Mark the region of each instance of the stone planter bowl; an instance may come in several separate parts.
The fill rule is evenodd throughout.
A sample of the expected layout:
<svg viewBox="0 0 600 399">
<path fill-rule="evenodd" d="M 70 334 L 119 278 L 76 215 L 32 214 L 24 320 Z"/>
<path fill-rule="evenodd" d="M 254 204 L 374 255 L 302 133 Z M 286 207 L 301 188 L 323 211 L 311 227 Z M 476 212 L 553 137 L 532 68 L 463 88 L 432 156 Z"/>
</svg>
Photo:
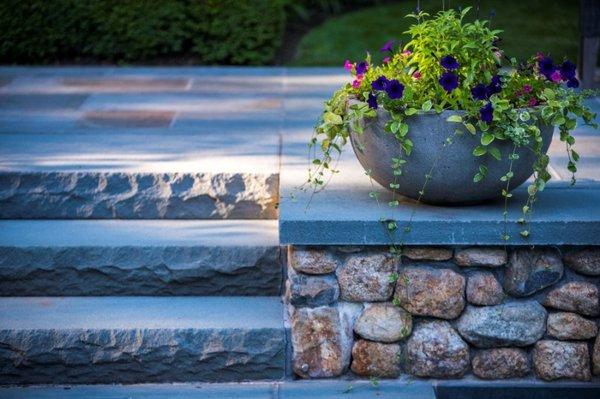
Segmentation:
<svg viewBox="0 0 600 399">
<path fill-rule="evenodd" d="M 444 111 L 440 114 L 430 112 L 407 117 L 406 121 L 409 125 L 408 136 L 414 144 L 413 150 L 402 169 L 402 175 L 398 177 L 396 182 L 399 186 L 397 193 L 414 199 L 418 198 L 421 189 L 438 153 L 442 152 L 421 200 L 426 203 L 435 204 L 472 204 L 500 197 L 507 184 L 499 179 L 509 170 L 509 156 L 513 146 L 512 142 L 495 140 L 492 144 L 499 149 L 502 155 L 501 162 L 488 155 L 477 157 L 472 155 L 473 149 L 480 144 L 480 131 L 475 135 L 470 134 L 461 123 L 446 122 L 449 115 L 462 114 L 458 111 Z M 394 180 L 392 168 L 392 158 L 402 158 L 398 140 L 391 134 L 385 131 L 384 127 L 390 116 L 388 112 L 380 108 L 377 117 L 365 121 L 363 135 L 351 131 L 350 138 L 355 153 L 364 170 L 370 170 L 373 179 L 387 189 Z M 513 162 L 513 176 L 509 189 L 517 187 L 527 180 L 532 174 L 532 167 L 536 157 L 530 149 L 521 148 L 516 151 L 520 158 Z M 552 139 L 553 126 L 539 125 L 543 139 L 543 153 L 547 151 Z M 473 182 L 473 176 L 477 173 L 480 163 L 488 167 L 487 177 L 477 183 Z M 446 137 L 451 137 L 457 128 L 464 130 L 464 134 L 453 137 L 453 144 L 443 147 Z"/>
</svg>

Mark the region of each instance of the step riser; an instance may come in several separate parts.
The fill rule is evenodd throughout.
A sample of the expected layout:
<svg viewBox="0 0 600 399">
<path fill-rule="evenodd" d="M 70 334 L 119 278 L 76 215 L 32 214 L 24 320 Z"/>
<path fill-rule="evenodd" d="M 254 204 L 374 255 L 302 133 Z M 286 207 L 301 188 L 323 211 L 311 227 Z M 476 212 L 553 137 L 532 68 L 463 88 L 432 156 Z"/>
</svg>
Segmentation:
<svg viewBox="0 0 600 399">
<path fill-rule="evenodd" d="M 66 296 L 143 295 L 238 295 L 258 295 L 262 296 L 281 295 L 282 275 L 280 263 L 280 248 L 276 246 L 184 247 L 134 247 L 0 247 L 0 296 Z"/>
<path fill-rule="evenodd" d="M 276 204 L 278 197 L 279 178 L 277 174 L 221 173 L 146 173 L 72 172 L 1 172 L 0 177 L 0 219 L 275 219 L 277 215 Z"/>
<path fill-rule="evenodd" d="M 284 378 L 285 346 L 284 332 L 280 329 L 243 330 L 239 329 L 220 330 L 174 329 L 133 329 L 129 330 L 86 330 L 0 331 L 0 363 L 2 367 L 2 384 L 113 383 L 179 382 L 220 382 L 271 379 L 277 380 Z"/>
</svg>

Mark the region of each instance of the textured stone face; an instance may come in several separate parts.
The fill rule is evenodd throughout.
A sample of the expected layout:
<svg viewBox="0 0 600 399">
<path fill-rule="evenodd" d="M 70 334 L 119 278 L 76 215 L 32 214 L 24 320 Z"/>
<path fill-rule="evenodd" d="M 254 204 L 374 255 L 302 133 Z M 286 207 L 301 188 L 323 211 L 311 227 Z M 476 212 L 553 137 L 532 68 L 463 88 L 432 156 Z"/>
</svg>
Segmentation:
<svg viewBox="0 0 600 399">
<path fill-rule="evenodd" d="M 496 348 L 494 349 L 480 350 L 474 356 L 472 362 L 473 373 L 478 377 L 482 379 L 496 379 L 521 378 L 530 373 L 530 366 L 526 350 L 515 348 Z"/>
<path fill-rule="evenodd" d="M 584 249 L 572 251 L 564 255 L 564 260 L 567 266 L 579 273 L 586 275 L 595 276 L 600 275 L 600 248 L 588 248 Z"/>
<path fill-rule="evenodd" d="M 461 378 L 468 369 L 469 365 L 469 348 L 447 321 L 426 321 L 417 325 L 407 342 L 405 352 L 406 369 L 410 374 L 421 377 L 444 378 Z"/>
<path fill-rule="evenodd" d="M 396 263 L 394 259 L 387 254 L 381 253 L 360 253 L 349 255 L 342 266 L 336 271 L 340 288 L 342 300 L 359 302 L 384 301 L 388 300 L 391 296 L 393 291 L 393 285 L 390 281 L 390 277 L 396 270 Z"/>
<path fill-rule="evenodd" d="M 534 371 L 539 378 L 549 381 L 564 378 L 586 381 L 591 380 L 590 366 L 588 348 L 587 343 L 577 343 L 547 340 L 543 340 L 536 343 L 533 350 L 533 359 Z"/>
<path fill-rule="evenodd" d="M 403 309 L 390 303 L 374 304 L 365 308 L 360 316 L 356 321 L 354 327 L 354 331 L 363 338 L 373 341 L 388 342 L 396 342 L 408 336 L 412 330 L 412 318 L 410 314 Z"/>
<path fill-rule="evenodd" d="M 349 357 L 344 354 L 343 339 L 343 326 L 337 309 L 332 307 L 321 307 L 317 308 L 303 308 L 295 309 L 292 314 L 293 371 L 299 376 L 305 378 L 323 378 L 340 376 L 348 366 L 345 359 Z"/>
<path fill-rule="evenodd" d="M 172 219 L 208 218 L 213 219 L 240 218 L 277 218 L 277 212 L 275 207 L 278 197 L 279 178 L 277 174 L 263 175 L 244 173 L 176 173 L 82 172 L 5 172 L 0 187 L 0 218 L 38 218 L 149 219 L 167 218 Z"/>
<path fill-rule="evenodd" d="M 483 307 L 468 306 L 456 323 L 456 327 L 463 338 L 475 346 L 482 348 L 509 346 L 525 346 L 533 344 L 542 337 L 546 329 L 545 323 L 547 312 L 538 302 L 534 301 L 514 302 L 495 306 Z"/>
<path fill-rule="evenodd" d="M 281 285 L 281 275 L 278 247 L 242 246 L 184 246 L 160 246 L 138 247 L 128 246 L 106 247 L 75 246 L 55 247 L 37 247 L 0 247 L 0 291 L 3 295 L 30 296 L 153 295 L 279 295 Z"/>
<path fill-rule="evenodd" d="M 513 296 L 522 297 L 530 295 L 557 282 L 563 276 L 563 266 L 561 258 L 557 250 L 547 248 L 545 249 L 520 249 L 514 250 L 511 255 L 509 264 L 506 269 L 504 284 L 505 291 Z"/>
<path fill-rule="evenodd" d="M 351 370 L 359 376 L 367 377 L 394 378 L 398 377 L 400 373 L 400 345 L 396 344 L 388 344 L 363 340 L 358 340 L 354 345 L 352 351 L 352 361 Z"/>
<path fill-rule="evenodd" d="M 288 260 L 290 264 L 296 271 L 308 274 L 328 274 L 334 272 L 339 264 L 337 260 L 328 250 L 317 248 L 300 248 L 292 246 L 289 246 L 288 253 Z"/>
<path fill-rule="evenodd" d="M 402 254 L 406 257 L 412 260 L 446 261 L 452 258 L 453 252 L 451 249 L 444 248 L 430 247 L 405 247 Z"/>
<path fill-rule="evenodd" d="M 592 360 L 593 362 L 593 373 L 596 375 L 600 375 L 600 333 L 596 338 L 593 348 Z"/>
<path fill-rule="evenodd" d="M 456 252 L 455 257 L 455 263 L 461 266 L 499 267 L 507 263 L 507 255 L 505 249 L 487 248 L 467 248 Z"/>
<path fill-rule="evenodd" d="M 337 281 L 334 275 L 308 275 L 295 272 L 294 268 L 288 268 L 287 292 L 289 303 L 295 306 L 305 306 L 314 307 L 328 305 L 334 303 L 339 298 L 339 289 Z"/>
<path fill-rule="evenodd" d="M 249 379 L 281 379 L 284 375 L 285 353 L 285 334 L 283 330 L 265 329 L 257 330 L 247 329 L 145 329 L 138 329 L 13 330 L 0 330 L 0 345 L 4 348 L 0 351 L 1 379 L 4 384 L 69 384 L 120 383 L 127 384 L 147 382 L 234 381 Z"/>
<path fill-rule="evenodd" d="M 402 307 L 414 315 L 431 316 L 446 319 L 452 319 L 458 317 L 464 308 L 465 302 L 464 296 L 465 284 L 464 277 L 449 269 L 437 269 L 429 267 L 406 267 L 400 273 L 397 281 L 395 297 Z"/>
<path fill-rule="evenodd" d="M 584 318 L 574 313 L 564 312 L 550 313 L 547 320 L 547 334 L 552 337 L 563 340 L 578 340 L 589 339 L 595 337 L 598 331 L 597 325 L 592 321 Z"/>
<path fill-rule="evenodd" d="M 504 295 L 502 288 L 500 284 L 491 272 L 476 272 L 469 275 L 467 280 L 466 295 L 467 301 L 476 305 L 496 305 L 502 302 Z"/>
<path fill-rule="evenodd" d="M 587 282 L 572 282 L 563 285 L 549 292 L 543 305 L 554 308 L 579 313 L 583 315 L 594 316 L 600 314 L 599 294 L 597 285 Z"/>
</svg>

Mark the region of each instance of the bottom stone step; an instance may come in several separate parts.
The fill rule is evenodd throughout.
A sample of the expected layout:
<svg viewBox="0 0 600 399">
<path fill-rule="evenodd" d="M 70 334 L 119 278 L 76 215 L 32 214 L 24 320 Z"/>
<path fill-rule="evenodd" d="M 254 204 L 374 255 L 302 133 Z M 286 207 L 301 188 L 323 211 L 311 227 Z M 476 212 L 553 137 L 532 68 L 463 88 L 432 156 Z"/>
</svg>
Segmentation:
<svg viewBox="0 0 600 399">
<path fill-rule="evenodd" d="M 285 369 L 286 340 L 280 298 L 276 297 L 0 297 L 0 380 L 2 384 L 59 384 L 224 381 L 239 381 L 283 378 Z"/>
</svg>

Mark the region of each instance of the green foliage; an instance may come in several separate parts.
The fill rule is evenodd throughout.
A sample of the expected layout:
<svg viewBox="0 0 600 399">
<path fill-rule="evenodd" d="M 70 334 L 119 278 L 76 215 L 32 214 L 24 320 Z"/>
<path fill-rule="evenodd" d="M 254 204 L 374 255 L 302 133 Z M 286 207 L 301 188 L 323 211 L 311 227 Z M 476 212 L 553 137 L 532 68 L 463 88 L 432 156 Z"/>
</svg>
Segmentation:
<svg viewBox="0 0 600 399">
<path fill-rule="evenodd" d="M 264 64 L 272 62 L 276 51 L 280 47 L 285 20 L 283 2 L 278 0 L 33 0 L 6 0 L 0 3 L 0 61 L 7 63 L 38 63 L 89 59 L 106 61 L 141 62 L 158 58 L 190 57 L 202 64 Z"/>
</svg>

